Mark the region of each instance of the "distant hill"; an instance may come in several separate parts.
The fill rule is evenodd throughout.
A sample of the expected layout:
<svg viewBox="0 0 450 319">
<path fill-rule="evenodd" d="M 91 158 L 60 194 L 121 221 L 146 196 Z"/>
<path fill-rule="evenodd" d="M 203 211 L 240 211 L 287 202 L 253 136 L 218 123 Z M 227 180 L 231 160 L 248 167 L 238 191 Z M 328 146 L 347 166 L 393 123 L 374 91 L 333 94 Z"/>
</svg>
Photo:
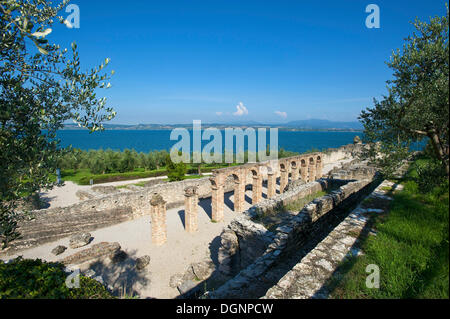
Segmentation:
<svg viewBox="0 0 450 319">
<path fill-rule="evenodd" d="M 354 122 L 341 122 L 325 120 L 315 119 L 310 119 L 308 120 L 302 120 L 292 121 L 282 125 L 282 126 L 299 128 L 304 129 L 338 129 L 342 130 L 344 129 L 359 130 L 363 129 L 362 123 L 356 121 Z"/>
<path fill-rule="evenodd" d="M 310 131 L 314 130 L 327 131 L 343 131 L 347 130 L 354 131 L 359 131 L 363 129 L 362 125 L 358 122 L 337 122 L 325 120 L 313 119 L 305 120 L 292 121 L 287 123 L 273 124 L 266 124 L 253 121 L 243 121 L 228 123 L 202 123 L 202 128 L 211 127 L 215 127 L 221 129 L 228 127 L 277 127 L 282 130 L 299 130 Z M 104 126 L 106 130 L 170 130 L 176 128 L 185 128 L 189 129 L 192 128 L 192 124 L 139 124 L 133 125 L 113 124 L 105 123 Z M 65 124 L 64 129 L 68 130 L 81 129 L 76 125 L 72 123 Z"/>
</svg>

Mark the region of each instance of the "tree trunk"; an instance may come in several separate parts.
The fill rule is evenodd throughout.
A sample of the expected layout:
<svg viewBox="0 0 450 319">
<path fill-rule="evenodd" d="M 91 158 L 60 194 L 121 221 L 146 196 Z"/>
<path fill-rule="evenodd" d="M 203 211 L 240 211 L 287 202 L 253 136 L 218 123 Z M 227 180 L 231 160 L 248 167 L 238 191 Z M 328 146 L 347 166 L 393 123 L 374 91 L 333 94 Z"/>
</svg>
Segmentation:
<svg viewBox="0 0 450 319">
<path fill-rule="evenodd" d="M 429 137 L 431 141 L 436 154 L 439 160 L 441 161 L 445 168 L 447 176 L 449 176 L 449 174 L 448 148 L 447 147 L 444 151 L 444 148 L 441 143 L 439 136 L 436 131 L 436 130 L 433 129 L 428 132 L 428 137 Z"/>
</svg>

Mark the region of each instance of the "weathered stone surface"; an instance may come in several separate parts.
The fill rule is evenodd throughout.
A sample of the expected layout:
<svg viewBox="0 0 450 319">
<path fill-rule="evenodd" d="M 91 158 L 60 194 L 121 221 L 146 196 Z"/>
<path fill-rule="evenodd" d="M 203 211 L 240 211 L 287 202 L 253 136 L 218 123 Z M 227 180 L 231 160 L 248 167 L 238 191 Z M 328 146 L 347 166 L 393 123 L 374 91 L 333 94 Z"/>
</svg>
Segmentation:
<svg viewBox="0 0 450 319">
<path fill-rule="evenodd" d="M 286 186 L 284 191 L 286 192 L 296 188 L 302 185 L 306 184 L 306 181 L 301 179 L 295 179 L 297 180 L 292 180 L 288 182 L 287 186 Z"/>
<path fill-rule="evenodd" d="M 102 194 L 113 194 L 121 192 L 115 187 L 113 186 L 94 186 L 90 189 L 93 191 Z"/>
<path fill-rule="evenodd" d="M 199 179 L 168 183 L 157 180 L 158 184 L 147 187 L 138 187 L 135 191 L 121 192 L 102 195 L 103 186 L 93 186 L 97 189 L 102 188 L 101 192 L 94 192 L 89 189 L 85 199 L 91 198 L 63 208 L 40 209 L 33 221 L 20 221 L 20 226 L 23 237 L 11 243 L 9 250 L 3 253 L 10 254 L 22 250 L 70 236 L 81 231 L 92 231 L 126 221 L 147 214 L 150 209 L 150 199 L 155 192 L 161 195 L 169 208 L 182 206 L 184 202 L 184 189 L 189 186 L 197 186 L 199 199 L 210 197 L 213 193 L 209 177 Z M 355 145 L 348 145 L 337 149 L 330 149 L 327 153 L 308 154 L 303 157 L 323 155 L 322 163 L 327 164 L 343 159 L 355 152 Z M 280 170 L 275 163 L 267 166 L 273 166 L 270 170 L 271 176 L 271 193 L 269 197 L 275 196 L 276 179 Z M 236 191 L 236 182 L 233 178 L 224 180 L 219 186 L 222 192 Z M 254 177 L 243 174 L 242 185 L 247 185 L 252 183 Z M 223 197 L 218 193 L 217 198 L 217 209 L 223 208 Z M 260 173 L 264 180 L 268 175 L 268 170 L 263 168 Z M 255 164 L 238 166 L 244 172 Z M 239 204 L 246 193 L 239 190 Z M 292 158 L 297 162 L 297 168 L 301 168 L 298 161 L 302 156 Z M 281 161 L 288 165 L 291 159 L 287 158 Z M 236 172 L 235 167 L 231 167 L 232 172 Z M 288 174 L 291 169 L 286 166 Z M 235 209 L 240 205 L 235 203 Z"/>
<path fill-rule="evenodd" d="M 201 289 L 201 287 L 199 284 L 199 282 L 192 280 L 187 280 L 183 282 L 177 287 L 177 288 L 181 295 L 184 295 L 188 293 L 191 294 L 193 294 Z"/>
<path fill-rule="evenodd" d="M 89 190 L 78 190 L 75 195 L 81 200 L 88 200 L 95 199 L 97 196 L 98 195 Z"/>
<path fill-rule="evenodd" d="M 89 261 L 93 261 L 99 259 L 112 256 L 117 253 L 120 249 L 120 244 L 116 242 L 112 243 L 105 242 L 101 242 L 96 244 L 91 247 L 78 252 L 63 259 L 60 261 L 65 265 L 74 264 L 78 264 Z"/>
<path fill-rule="evenodd" d="M 153 244 L 160 246 L 167 242 L 167 237 L 166 212 L 166 203 L 163 198 L 160 194 L 154 193 L 150 201 L 151 209 L 150 207 L 151 225 L 151 239 Z"/>
<path fill-rule="evenodd" d="M 55 247 L 51 252 L 51 253 L 55 255 L 59 255 L 63 253 L 64 253 L 64 251 L 68 248 L 62 245 L 59 245 Z"/>
<path fill-rule="evenodd" d="M 149 264 L 151 259 L 150 256 L 147 255 L 137 258 L 136 263 L 136 269 L 138 270 L 142 270 L 148 266 Z"/>
<path fill-rule="evenodd" d="M 104 284 L 104 281 L 102 276 L 97 276 L 93 278 L 93 279 L 102 284 Z"/>
<path fill-rule="evenodd" d="M 193 271 L 192 266 L 193 265 L 189 265 L 186 269 L 184 273 L 183 272 L 182 282 L 189 280 L 193 280 L 197 277 L 196 276 Z"/>
<path fill-rule="evenodd" d="M 88 245 L 90 242 L 92 237 L 90 233 L 81 233 L 73 235 L 70 239 L 70 243 L 69 244 L 70 248 L 74 249 Z"/>
<path fill-rule="evenodd" d="M 198 263 L 192 264 L 192 268 L 193 272 L 197 279 L 202 280 L 204 280 L 208 278 L 214 272 L 215 268 L 214 264 L 210 261 L 206 261 Z"/>
<path fill-rule="evenodd" d="M 324 239 L 312 250 L 295 266 L 279 280 L 277 284 L 268 290 L 263 298 L 268 299 L 312 298 L 328 298 L 329 292 L 326 286 L 327 280 L 335 275 L 336 267 L 346 258 L 350 256 L 356 257 L 363 254 L 353 233 L 355 229 L 354 220 L 363 216 L 367 211 L 359 206 L 336 227 L 332 230 L 328 236 Z M 368 219 L 364 218 L 358 226 L 361 229 L 367 225 Z M 378 193 L 385 186 L 386 182 L 382 182 L 373 193 Z M 372 208 L 376 213 L 377 207 Z"/>
<path fill-rule="evenodd" d="M 184 274 L 176 274 L 172 276 L 171 277 L 169 281 L 169 286 L 173 288 L 177 288 L 183 282 L 183 278 Z"/>
<path fill-rule="evenodd" d="M 94 270 L 90 269 L 89 269 L 83 273 L 83 275 L 90 278 L 94 277 L 96 273 L 95 272 Z"/>
</svg>

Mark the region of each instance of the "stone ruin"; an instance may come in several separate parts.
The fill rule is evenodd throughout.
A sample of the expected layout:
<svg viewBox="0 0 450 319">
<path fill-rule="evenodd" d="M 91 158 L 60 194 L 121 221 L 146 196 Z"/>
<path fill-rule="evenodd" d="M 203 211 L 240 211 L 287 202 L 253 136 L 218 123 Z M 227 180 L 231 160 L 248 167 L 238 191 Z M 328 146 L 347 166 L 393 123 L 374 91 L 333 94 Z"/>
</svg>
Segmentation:
<svg viewBox="0 0 450 319">
<path fill-rule="evenodd" d="M 241 215 L 232 221 L 224 230 L 221 236 L 216 266 L 209 259 L 198 265 L 194 264 L 189 267 L 189 274 L 202 279 L 221 278 L 224 284 L 213 292 L 205 293 L 209 298 L 224 298 L 233 297 L 253 280 L 266 271 L 283 254 L 292 249 L 296 249 L 308 240 L 309 236 L 324 225 L 317 223 L 339 207 L 344 207 L 358 198 L 358 194 L 371 184 L 377 170 L 357 161 L 354 161 L 334 169 L 325 177 L 322 173 L 324 164 L 354 155 L 361 148 L 359 144 L 346 146 L 326 153 L 319 152 L 260 163 L 254 163 L 214 170 L 211 177 L 172 183 L 157 184 L 146 187 L 142 190 L 129 192 L 117 192 L 109 188 L 100 187 L 96 189 L 102 195 L 65 208 L 38 210 L 35 219 L 21 223 L 20 228 L 25 237 L 15 243 L 11 252 L 31 247 L 75 234 L 81 231 L 89 231 L 115 224 L 149 213 L 151 217 L 151 244 L 161 246 L 167 242 L 166 210 L 184 205 L 185 213 L 185 231 L 194 234 L 198 231 L 198 199 L 211 197 L 212 221 L 221 222 L 224 218 L 224 193 L 234 191 L 234 211 Z M 298 199 L 328 188 L 332 185 L 338 189 L 329 194 L 313 201 L 302 210 L 289 218 L 275 230 L 269 230 L 258 221 L 258 217 L 276 210 L 280 207 Z M 194 293 L 198 293 L 198 287 L 179 278 L 187 278 L 183 275 L 173 279 L 183 296 L 190 296 Z M 245 193 L 247 185 L 251 185 L 252 193 L 252 207 L 244 211 Z M 267 195 L 264 199 L 262 195 L 263 183 L 267 183 Z"/>
<path fill-rule="evenodd" d="M 352 156 L 357 146 L 350 144 L 337 149 L 330 149 L 325 152 L 320 152 L 291 157 L 262 163 L 254 163 L 214 170 L 211 178 L 202 178 L 170 183 L 150 183 L 145 187 L 135 187 L 139 190 L 127 191 L 118 191 L 107 186 L 95 186 L 84 194 L 78 194 L 87 200 L 63 208 L 52 208 L 33 211 L 33 219 L 19 222 L 19 230 L 23 236 L 11 244 L 10 249 L 1 254 L 8 254 L 73 235 L 81 231 L 91 231 L 113 225 L 145 215 L 155 210 L 150 203 L 155 193 L 159 194 L 166 203 L 166 209 L 183 206 L 187 207 L 189 223 L 187 231 L 192 233 L 196 228 L 196 201 L 206 198 L 212 198 L 212 219 L 218 222 L 223 221 L 224 193 L 234 191 L 235 196 L 234 211 L 242 214 L 244 207 L 246 186 L 251 185 L 253 195 L 252 204 L 256 204 L 262 200 L 262 188 L 263 182 L 267 183 L 267 197 L 272 198 L 277 195 L 277 181 L 280 185 L 279 190 L 280 194 L 287 191 L 292 183 L 301 184 L 316 180 L 321 177 L 324 164 Z M 192 191 L 193 186 L 196 190 Z"/>
</svg>

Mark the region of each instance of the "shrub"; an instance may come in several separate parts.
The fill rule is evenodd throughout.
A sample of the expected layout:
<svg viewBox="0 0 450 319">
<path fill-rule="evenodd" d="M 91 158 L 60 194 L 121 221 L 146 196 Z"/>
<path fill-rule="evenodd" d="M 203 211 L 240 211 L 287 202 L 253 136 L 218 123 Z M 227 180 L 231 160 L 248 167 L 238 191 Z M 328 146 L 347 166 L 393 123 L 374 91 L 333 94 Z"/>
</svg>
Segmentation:
<svg viewBox="0 0 450 319">
<path fill-rule="evenodd" d="M 441 163 L 435 161 L 430 160 L 418 163 L 416 168 L 417 174 L 416 180 L 419 188 L 421 192 L 428 193 L 436 187 L 441 185 L 447 180 L 446 173 Z"/>
<path fill-rule="evenodd" d="M 186 172 L 187 172 L 186 166 L 187 165 L 182 162 L 175 164 L 169 164 L 167 167 L 167 174 L 169 181 L 180 181 L 185 179 Z"/>
<path fill-rule="evenodd" d="M 19 257 L 7 264 L 0 262 L 0 299 L 105 299 L 114 298 L 103 285 L 93 279 L 85 277 L 80 275 L 80 288 L 68 288 L 65 283 L 68 274 L 64 270 L 64 265 L 60 263 L 48 263 L 38 259 L 35 260 L 23 259 Z"/>
</svg>

